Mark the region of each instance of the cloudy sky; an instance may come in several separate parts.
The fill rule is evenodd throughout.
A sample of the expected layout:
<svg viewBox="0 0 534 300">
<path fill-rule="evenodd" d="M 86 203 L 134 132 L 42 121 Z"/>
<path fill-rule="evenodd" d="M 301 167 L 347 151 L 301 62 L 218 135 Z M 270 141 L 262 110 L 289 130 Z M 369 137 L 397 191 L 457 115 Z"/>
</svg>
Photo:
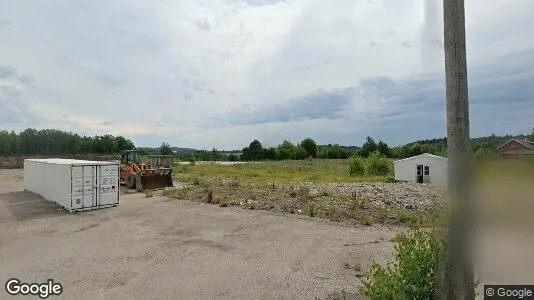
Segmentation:
<svg viewBox="0 0 534 300">
<path fill-rule="evenodd" d="M 445 136 L 445 128 L 441 0 L 48 0 L 0 0 L 0 129 L 54 128 L 86 134 L 121 134 L 131 138 L 137 145 L 157 146 L 164 140 L 181 147 L 240 149 L 256 137 L 268 145 L 278 144 L 285 138 L 297 141 L 309 136 L 321 143 L 360 145 L 368 134 L 395 145 L 418 139 Z M 472 135 L 527 133 L 534 125 L 534 0 L 467 0 L 466 6 Z"/>
</svg>

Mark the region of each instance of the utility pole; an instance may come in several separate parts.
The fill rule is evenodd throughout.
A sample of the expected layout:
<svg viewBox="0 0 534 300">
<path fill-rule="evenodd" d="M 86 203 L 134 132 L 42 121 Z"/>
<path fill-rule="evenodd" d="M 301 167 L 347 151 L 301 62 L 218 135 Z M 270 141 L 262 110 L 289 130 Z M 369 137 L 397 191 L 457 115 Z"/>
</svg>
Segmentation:
<svg viewBox="0 0 534 300">
<path fill-rule="evenodd" d="M 436 288 L 440 289 L 436 294 L 437 298 L 444 299 L 475 299 L 474 283 L 473 262 L 471 255 L 471 237 L 472 204 L 470 200 L 471 168 L 468 91 L 466 52 L 465 15 L 464 0 L 443 0 L 444 16 L 444 36 L 447 124 L 448 170 L 448 195 L 450 202 L 450 219 L 448 231 L 448 249 L 451 261 L 447 264 L 446 271 L 442 276 L 436 276 L 437 280 Z"/>
</svg>

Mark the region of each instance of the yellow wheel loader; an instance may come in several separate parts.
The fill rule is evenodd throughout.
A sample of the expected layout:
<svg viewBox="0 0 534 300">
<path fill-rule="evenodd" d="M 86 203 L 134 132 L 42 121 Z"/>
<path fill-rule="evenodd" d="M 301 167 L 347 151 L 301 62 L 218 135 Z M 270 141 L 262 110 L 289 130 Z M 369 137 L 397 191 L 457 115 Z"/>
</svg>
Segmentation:
<svg viewBox="0 0 534 300">
<path fill-rule="evenodd" d="M 149 156 L 149 162 L 141 162 L 141 156 L 138 150 L 126 150 L 121 153 L 120 179 L 122 184 L 126 185 L 130 189 L 136 189 L 139 191 L 169 187 L 173 187 L 172 172 L 172 156 Z"/>
</svg>

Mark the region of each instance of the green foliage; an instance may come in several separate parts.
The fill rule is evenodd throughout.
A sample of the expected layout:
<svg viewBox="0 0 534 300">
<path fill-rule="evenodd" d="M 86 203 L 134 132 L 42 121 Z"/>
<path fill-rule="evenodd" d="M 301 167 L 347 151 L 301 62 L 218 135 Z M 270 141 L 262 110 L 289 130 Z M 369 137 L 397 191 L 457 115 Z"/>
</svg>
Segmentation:
<svg viewBox="0 0 534 300">
<path fill-rule="evenodd" d="M 316 212 L 315 205 L 313 202 L 310 202 L 308 205 L 309 212 L 309 216 L 311 217 L 315 217 L 316 216 Z"/>
<path fill-rule="evenodd" d="M 38 130 L 29 128 L 17 134 L 13 131 L 0 130 L 0 155 L 6 156 L 9 155 L 58 155 L 88 153 L 101 154 L 115 154 L 125 150 L 130 150 L 136 148 L 132 141 L 121 136 L 115 136 L 109 135 L 89 137 L 82 137 L 76 134 L 69 132 L 51 129 Z"/>
<path fill-rule="evenodd" d="M 377 149 L 383 156 L 387 157 L 391 157 L 392 155 L 391 150 L 387 144 L 382 141 L 379 141 L 378 146 L 377 144 Z"/>
<path fill-rule="evenodd" d="M 347 147 L 340 146 L 339 144 L 336 144 L 332 145 L 322 146 L 318 153 L 318 157 L 320 158 L 329 159 L 345 159 L 349 157 L 350 156 L 350 152 L 347 148 Z"/>
<path fill-rule="evenodd" d="M 365 174 L 366 170 L 365 166 L 365 162 L 361 157 L 355 156 L 351 156 L 353 157 L 350 157 L 348 162 L 349 166 L 349 174 L 352 176 L 357 175 L 362 176 Z"/>
<path fill-rule="evenodd" d="M 196 163 L 196 158 L 194 156 L 190 156 L 188 162 L 189 160 L 189 164 L 191 165 L 195 165 Z"/>
<path fill-rule="evenodd" d="M 298 145 L 296 148 L 292 158 L 297 160 L 301 160 L 305 159 L 310 156 L 309 155 L 305 148 L 301 145 Z"/>
<path fill-rule="evenodd" d="M 309 138 L 305 138 L 300 144 L 306 151 L 308 156 L 315 158 L 317 157 L 317 153 L 318 151 L 316 142 L 313 139 Z"/>
<path fill-rule="evenodd" d="M 363 145 L 360 151 L 360 155 L 363 157 L 368 157 L 374 152 L 377 150 L 377 145 L 374 139 L 373 138 L 368 136 L 366 139 L 366 141 Z"/>
<path fill-rule="evenodd" d="M 419 143 L 417 143 L 413 145 L 409 148 L 409 156 L 415 156 L 420 155 L 424 153 L 422 147 Z"/>
<path fill-rule="evenodd" d="M 172 149 L 169 143 L 165 142 L 163 142 L 159 148 L 159 153 L 162 155 L 172 155 L 173 153 Z"/>
<path fill-rule="evenodd" d="M 291 159 L 294 157 L 294 153 L 296 152 L 296 146 L 289 141 L 288 140 L 284 140 L 282 144 L 278 145 L 276 149 L 276 159 L 280 160 L 284 160 Z"/>
<path fill-rule="evenodd" d="M 398 242 L 394 249 L 395 263 L 384 266 L 374 263 L 371 268 L 368 276 L 361 289 L 361 293 L 372 299 L 432 299 L 434 294 L 434 269 L 438 259 L 440 258 L 438 240 L 434 233 L 420 230 L 414 230 L 407 234 L 400 234 L 396 239 Z"/>
<path fill-rule="evenodd" d="M 367 171 L 369 175 L 377 175 L 379 176 L 386 175 L 390 172 L 390 168 L 388 160 L 377 151 L 374 151 L 368 159 Z"/>
<path fill-rule="evenodd" d="M 277 159 L 276 158 L 276 148 L 272 147 L 269 147 L 264 149 L 264 159 L 273 160 Z"/>
<path fill-rule="evenodd" d="M 247 161 L 249 161 L 260 160 L 264 158 L 264 150 L 262 144 L 257 140 L 255 140 L 251 142 L 249 146 L 243 149 L 242 152 L 241 159 Z"/>
<path fill-rule="evenodd" d="M 488 159 L 492 157 L 493 155 L 492 151 L 491 151 L 486 148 L 479 148 L 473 155 L 473 159 L 476 161 L 483 161 Z"/>
<path fill-rule="evenodd" d="M 228 161 L 239 161 L 239 157 L 235 154 L 230 154 L 228 157 Z"/>
</svg>

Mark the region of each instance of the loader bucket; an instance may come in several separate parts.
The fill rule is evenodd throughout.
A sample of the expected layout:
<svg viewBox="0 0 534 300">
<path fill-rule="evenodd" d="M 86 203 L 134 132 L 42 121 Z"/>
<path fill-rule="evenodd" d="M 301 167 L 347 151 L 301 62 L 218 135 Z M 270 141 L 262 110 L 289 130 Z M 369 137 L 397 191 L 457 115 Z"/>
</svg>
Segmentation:
<svg viewBox="0 0 534 300">
<path fill-rule="evenodd" d="M 143 171 L 139 173 L 136 179 L 136 187 L 138 191 L 141 191 L 169 187 L 173 187 L 172 174 L 172 168 L 159 168 L 157 169 L 148 169 Z"/>
</svg>

